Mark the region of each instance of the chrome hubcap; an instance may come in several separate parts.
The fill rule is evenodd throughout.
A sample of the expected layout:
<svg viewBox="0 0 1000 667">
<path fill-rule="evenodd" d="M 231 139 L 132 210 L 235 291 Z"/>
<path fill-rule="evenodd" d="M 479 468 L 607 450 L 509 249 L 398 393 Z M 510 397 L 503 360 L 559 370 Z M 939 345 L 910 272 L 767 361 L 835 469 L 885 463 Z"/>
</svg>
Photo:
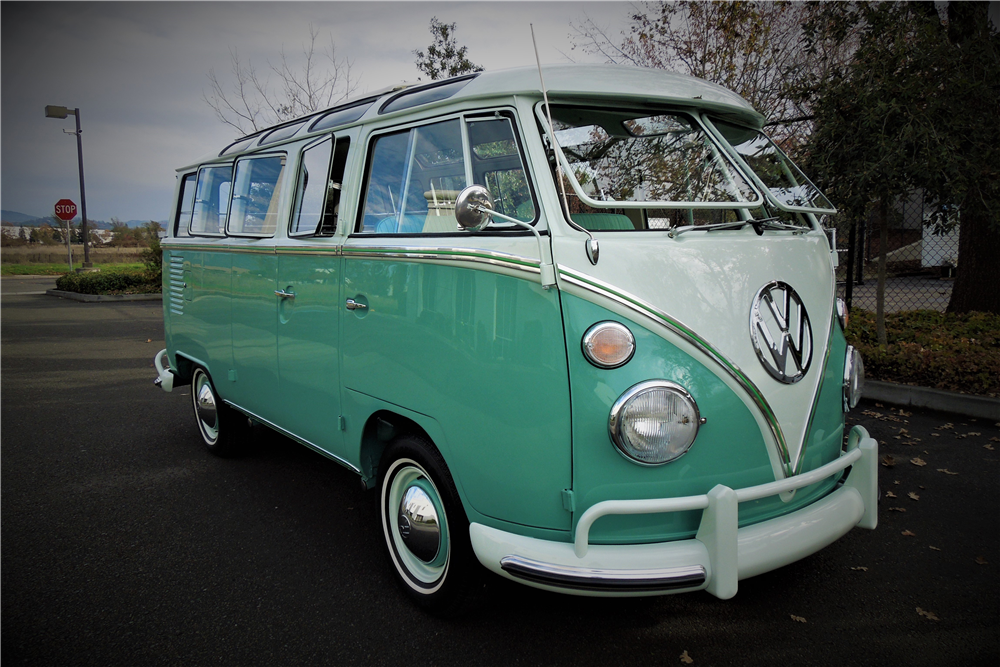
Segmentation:
<svg viewBox="0 0 1000 667">
<path fill-rule="evenodd" d="M 207 377 L 201 373 L 195 385 L 195 397 L 194 401 L 196 413 L 200 428 L 209 444 L 214 444 L 218 437 L 218 411 L 215 397 Z"/>
<path fill-rule="evenodd" d="M 399 505 L 398 514 L 398 530 L 405 546 L 412 554 L 425 563 L 431 563 L 439 552 L 441 543 L 441 532 L 436 509 L 429 495 L 419 486 L 413 485 L 406 490 Z"/>
<path fill-rule="evenodd" d="M 386 474 L 382 489 L 382 517 L 384 533 L 394 563 L 408 585 L 423 594 L 433 593 L 443 585 L 448 570 L 451 551 L 447 516 L 437 488 L 424 470 L 412 459 L 399 459 L 392 464 Z"/>
</svg>

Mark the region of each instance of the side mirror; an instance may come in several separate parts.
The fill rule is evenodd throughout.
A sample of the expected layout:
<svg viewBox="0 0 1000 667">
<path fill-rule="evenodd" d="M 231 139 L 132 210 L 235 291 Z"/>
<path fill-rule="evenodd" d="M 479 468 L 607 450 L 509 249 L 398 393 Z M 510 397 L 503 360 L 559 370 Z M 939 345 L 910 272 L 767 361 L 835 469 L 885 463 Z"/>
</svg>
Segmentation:
<svg viewBox="0 0 1000 667">
<path fill-rule="evenodd" d="M 456 200 L 455 207 L 455 216 L 458 223 L 461 227 L 472 232 L 477 232 L 482 230 L 490 223 L 493 210 L 493 200 L 487 188 L 481 185 L 474 184 L 462 190 Z"/>
</svg>

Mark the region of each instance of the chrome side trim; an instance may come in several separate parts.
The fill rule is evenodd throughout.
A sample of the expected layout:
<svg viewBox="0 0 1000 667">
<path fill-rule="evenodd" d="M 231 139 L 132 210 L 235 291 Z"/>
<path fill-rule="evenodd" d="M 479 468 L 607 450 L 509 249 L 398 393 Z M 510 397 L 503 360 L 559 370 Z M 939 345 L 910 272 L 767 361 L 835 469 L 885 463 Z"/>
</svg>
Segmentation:
<svg viewBox="0 0 1000 667">
<path fill-rule="evenodd" d="M 471 262 L 499 266 L 534 274 L 540 274 L 539 260 L 522 256 L 480 249 L 441 247 L 365 246 L 345 246 L 341 253 L 346 257 L 366 257 L 371 258 Z"/>
<path fill-rule="evenodd" d="M 541 584 L 576 590 L 619 592 L 665 591 L 701 587 L 707 580 L 707 570 L 701 565 L 656 569 L 618 570 L 562 566 L 516 556 L 508 556 L 500 560 L 501 569 L 515 577 Z"/>
<path fill-rule="evenodd" d="M 793 470 L 786 440 L 777 418 L 763 394 L 738 366 L 717 350 L 693 330 L 654 306 L 634 296 L 617 290 L 606 283 L 559 264 L 558 272 L 566 282 L 613 301 L 664 327 L 681 337 L 710 358 L 745 390 L 764 418 L 776 443 L 786 476 L 791 475 Z"/>
<path fill-rule="evenodd" d="M 342 458 L 319 447 L 313 443 L 290 432 L 268 420 L 261 417 L 227 400 L 223 399 L 225 404 L 256 421 L 260 422 L 275 431 L 293 440 L 298 443 L 311 449 L 321 455 L 338 463 L 360 475 L 361 471 L 359 468 Z"/>
</svg>

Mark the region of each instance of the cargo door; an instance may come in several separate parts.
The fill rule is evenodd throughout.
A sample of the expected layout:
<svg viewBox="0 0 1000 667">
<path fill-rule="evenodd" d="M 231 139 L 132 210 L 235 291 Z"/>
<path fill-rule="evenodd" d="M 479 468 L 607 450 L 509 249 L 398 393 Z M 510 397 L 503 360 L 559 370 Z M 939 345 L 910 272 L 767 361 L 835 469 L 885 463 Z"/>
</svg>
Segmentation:
<svg viewBox="0 0 1000 667">
<path fill-rule="evenodd" d="M 279 385 L 282 426 L 297 437 L 330 454 L 343 459 L 343 436 L 340 427 L 340 351 L 341 275 L 340 239 L 332 237 L 336 229 L 340 190 L 348 147 L 348 139 L 328 136 L 305 148 L 300 160 L 288 240 L 281 242 L 278 248 L 278 353 Z"/>
</svg>

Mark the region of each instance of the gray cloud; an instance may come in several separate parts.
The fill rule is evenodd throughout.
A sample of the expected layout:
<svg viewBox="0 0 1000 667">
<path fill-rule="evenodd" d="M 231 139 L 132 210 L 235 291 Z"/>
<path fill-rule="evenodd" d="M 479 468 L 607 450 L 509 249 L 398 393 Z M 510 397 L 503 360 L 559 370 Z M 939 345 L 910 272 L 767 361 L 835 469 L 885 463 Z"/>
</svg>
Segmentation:
<svg viewBox="0 0 1000 667">
<path fill-rule="evenodd" d="M 491 69 L 535 64 L 528 23 L 534 24 L 543 63 L 565 62 L 570 50 L 570 22 L 586 13 L 608 25 L 623 25 L 631 7 L 628 3 L 528 2 L 305 2 L 215 2 L 2 3 L 0 142 L 0 202 L 3 208 L 42 216 L 63 196 L 80 203 L 75 138 L 59 131 L 73 129 L 73 116 L 63 121 L 43 118 L 47 103 L 81 108 L 89 218 L 166 219 L 173 194 L 174 171 L 233 140 L 235 132 L 218 121 L 201 97 L 209 87 L 207 73 L 214 69 L 221 79 L 229 73 L 231 48 L 263 70 L 278 59 L 282 46 L 290 60 L 298 60 L 310 24 L 335 40 L 338 56 L 352 59 L 363 91 L 418 77 L 412 51 L 431 43 L 427 25 L 432 16 L 458 24 L 458 41 L 468 46 L 470 59 Z M 587 59 L 578 51 L 572 51 L 573 59 Z"/>
</svg>

